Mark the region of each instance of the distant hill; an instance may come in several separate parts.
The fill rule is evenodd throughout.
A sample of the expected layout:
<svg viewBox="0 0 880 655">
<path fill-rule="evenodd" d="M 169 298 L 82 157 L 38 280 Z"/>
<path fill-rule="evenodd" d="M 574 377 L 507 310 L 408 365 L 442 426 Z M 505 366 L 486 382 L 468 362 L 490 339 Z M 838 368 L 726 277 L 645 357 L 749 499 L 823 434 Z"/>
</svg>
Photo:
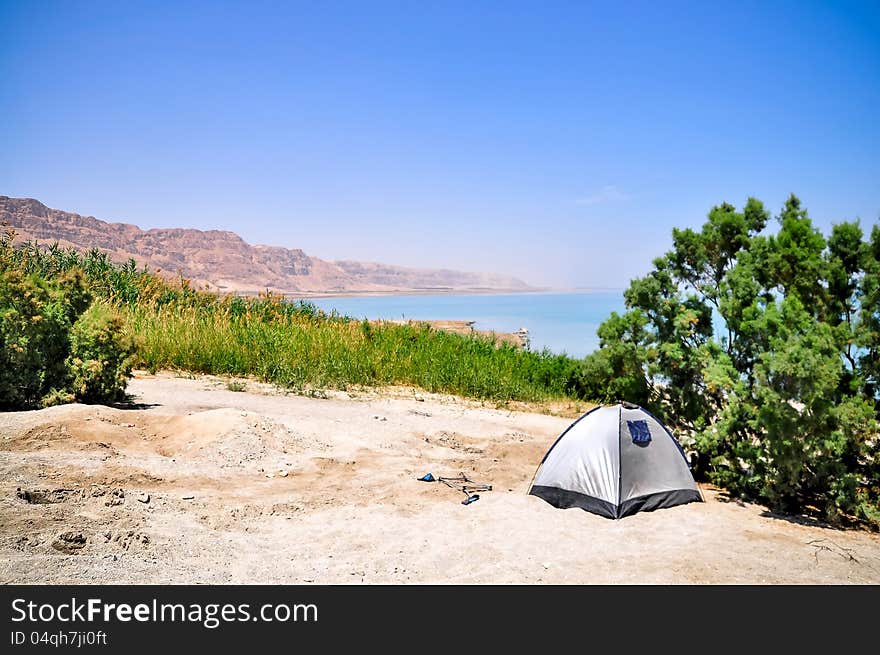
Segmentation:
<svg viewBox="0 0 880 655">
<path fill-rule="evenodd" d="M 268 289 L 278 293 L 314 293 L 440 291 L 525 291 L 532 288 L 521 280 L 507 276 L 456 271 L 407 268 L 383 264 L 348 261 L 331 262 L 310 256 L 299 249 L 247 244 L 239 235 L 228 231 L 173 228 L 143 230 L 132 224 L 107 222 L 96 218 L 50 208 L 35 199 L 0 196 L 0 223 L 7 222 L 16 230 L 16 242 L 32 241 L 47 245 L 55 242 L 81 250 L 96 248 L 106 251 L 114 261 L 123 262 L 133 258 L 138 264 L 167 275 L 180 274 L 198 284 L 223 292 L 254 293 Z"/>
</svg>

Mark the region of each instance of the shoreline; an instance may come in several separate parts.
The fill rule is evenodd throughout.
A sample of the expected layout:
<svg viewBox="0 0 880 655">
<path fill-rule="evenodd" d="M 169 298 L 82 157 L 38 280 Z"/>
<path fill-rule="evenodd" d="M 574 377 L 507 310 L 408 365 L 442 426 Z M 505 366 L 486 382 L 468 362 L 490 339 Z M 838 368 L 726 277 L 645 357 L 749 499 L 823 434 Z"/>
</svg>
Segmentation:
<svg viewBox="0 0 880 655">
<path fill-rule="evenodd" d="M 623 288 L 590 287 L 584 288 L 561 288 L 543 287 L 523 290 L 515 289 L 441 289 L 389 290 L 346 291 L 336 292 L 329 291 L 313 292 L 309 291 L 299 292 L 285 292 L 281 294 L 287 299 L 329 298 L 346 297 L 375 297 L 398 296 L 439 296 L 462 295 L 540 295 L 563 294 L 584 294 L 622 292 Z"/>
</svg>

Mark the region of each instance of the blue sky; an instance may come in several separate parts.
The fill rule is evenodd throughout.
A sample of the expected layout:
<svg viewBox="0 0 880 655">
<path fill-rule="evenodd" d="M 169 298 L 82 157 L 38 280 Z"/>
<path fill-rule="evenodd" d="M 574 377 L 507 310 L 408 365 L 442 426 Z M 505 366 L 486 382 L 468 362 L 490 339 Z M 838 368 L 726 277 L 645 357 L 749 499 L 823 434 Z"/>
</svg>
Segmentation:
<svg viewBox="0 0 880 655">
<path fill-rule="evenodd" d="M 249 242 L 298 247 L 320 257 L 510 273 L 539 285 L 622 287 L 668 247 L 672 226 L 700 225 L 710 206 L 726 200 L 739 206 L 752 194 L 777 211 L 790 191 L 799 195 L 818 225 L 858 218 L 868 227 L 880 218 L 880 14 L 878 2 L 512 2 L 360 3 L 0 2 L 0 195 L 35 197 L 53 207 L 149 227 L 187 227 L 234 230 Z"/>
</svg>

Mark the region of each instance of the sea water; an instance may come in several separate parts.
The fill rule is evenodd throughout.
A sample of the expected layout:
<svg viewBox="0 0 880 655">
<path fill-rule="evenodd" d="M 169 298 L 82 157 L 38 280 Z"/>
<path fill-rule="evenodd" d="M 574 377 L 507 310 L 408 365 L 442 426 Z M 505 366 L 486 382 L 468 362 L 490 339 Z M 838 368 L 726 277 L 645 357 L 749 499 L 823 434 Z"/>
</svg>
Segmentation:
<svg viewBox="0 0 880 655">
<path fill-rule="evenodd" d="M 307 299 L 326 312 L 334 310 L 340 314 L 360 319 L 411 320 L 455 320 L 474 321 L 474 329 L 501 332 L 515 332 L 523 327 L 528 330 L 531 350 L 540 351 L 546 348 L 552 352 L 581 358 L 598 347 L 597 327 L 614 311 L 621 312 L 625 309 L 622 291 L 547 293 L 383 295 L 379 296 L 346 296 L 311 298 Z"/>
</svg>

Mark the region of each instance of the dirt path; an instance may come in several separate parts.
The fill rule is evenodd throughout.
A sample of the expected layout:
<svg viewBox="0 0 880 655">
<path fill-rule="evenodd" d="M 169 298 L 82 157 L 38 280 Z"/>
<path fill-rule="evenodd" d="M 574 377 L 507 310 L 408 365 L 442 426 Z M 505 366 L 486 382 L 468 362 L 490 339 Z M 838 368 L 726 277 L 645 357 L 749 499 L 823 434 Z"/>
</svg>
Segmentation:
<svg viewBox="0 0 880 655">
<path fill-rule="evenodd" d="M 576 509 L 561 511 L 525 493 L 540 457 L 572 419 L 482 407 L 477 403 L 422 393 L 328 393 L 326 399 L 276 394 L 270 387 L 249 382 L 247 392 L 231 392 L 220 378 L 189 379 L 140 373 L 129 385 L 139 409 L 76 405 L 0 415 L 0 583 L 576 583 L 880 583 L 880 535 L 838 530 L 770 516 L 759 506 L 726 502 L 712 489 L 703 489 L 707 502 L 638 515 L 614 522 Z M 452 476 L 462 472 L 495 488 L 467 507 L 460 503 L 464 495 L 441 484 L 416 481 L 425 473 Z"/>
</svg>

